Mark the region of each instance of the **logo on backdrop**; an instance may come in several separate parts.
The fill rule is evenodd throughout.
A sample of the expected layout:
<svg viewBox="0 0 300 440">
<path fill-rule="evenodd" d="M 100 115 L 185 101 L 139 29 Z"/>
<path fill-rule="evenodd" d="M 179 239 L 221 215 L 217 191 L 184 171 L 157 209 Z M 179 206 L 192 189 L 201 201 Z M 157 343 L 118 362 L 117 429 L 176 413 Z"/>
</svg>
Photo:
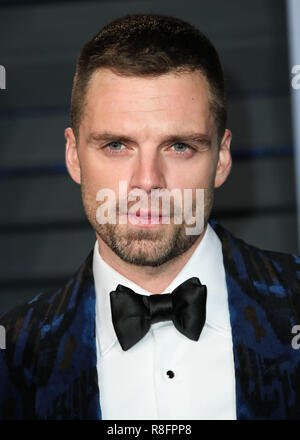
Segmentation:
<svg viewBox="0 0 300 440">
<path fill-rule="evenodd" d="M 293 89 L 298 90 L 300 87 L 300 65 L 295 65 L 292 68 L 291 73 L 294 75 L 296 75 L 292 78 L 291 85 Z"/>
<path fill-rule="evenodd" d="M 6 71 L 4 66 L 2 65 L 0 65 L 0 89 L 6 89 Z"/>
<path fill-rule="evenodd" d="M 6 331 L 4 327 L 5 326 L 0 325 L 0 349 L 5 349 L 6 347 Z"/>
</svg>

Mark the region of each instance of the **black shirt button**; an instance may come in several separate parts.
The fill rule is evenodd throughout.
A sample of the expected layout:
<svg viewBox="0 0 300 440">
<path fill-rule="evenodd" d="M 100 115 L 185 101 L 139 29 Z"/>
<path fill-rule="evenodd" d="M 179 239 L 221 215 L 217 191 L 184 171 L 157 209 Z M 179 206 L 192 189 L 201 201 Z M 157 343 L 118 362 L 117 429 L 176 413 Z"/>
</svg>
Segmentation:
<svg viewBox="0 0 300 440">
<path fill-rule="evenodd" d="M 169 378 L 174 378 L 175 375 L 173 371 L 169 370 L 168 370 L 166 374 L 167 374 Z"/>
</svg>

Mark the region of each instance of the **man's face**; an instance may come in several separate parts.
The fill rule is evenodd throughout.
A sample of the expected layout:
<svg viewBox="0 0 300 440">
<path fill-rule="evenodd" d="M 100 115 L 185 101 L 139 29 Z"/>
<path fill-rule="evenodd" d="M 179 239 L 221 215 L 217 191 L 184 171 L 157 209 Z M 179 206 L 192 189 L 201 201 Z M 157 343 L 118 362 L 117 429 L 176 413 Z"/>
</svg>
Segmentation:
<svg viewBox="0 0 300 440">
<path fill-rule="evenodd" d="M 179 189 L 183 195 L 185 189 L 191 189 L 193 196 L 193 212 L 195 211 L 196 189 L 204 189 L 204 203 L 205 209 L 204 222 L 205 226 L 212 208 L 214 187 L 220 186 L 226 179 L 231 167 L 230 146 L 231 134 L 227 129 L 219 148 L 217 141 L 217 131 L 214 118 L 210 111 L 208 88 L 205 78 L 198 72 L 175 74 L 171 73 L 155 77 L 133 77 L 119 76 L 106 69 L 99 69 L 91 78 L 86 97 L 86 102 L 79 130 L 79 138 L 75 140 L 71 127 L 66 130 L 66 160 L 69 172 L 76 183 L 81 183 L 83 202 L 87 217 L 95 230 L 100 244 L 104 243 L 126 262 L 138 265 L 156 266 L 166 262 L 188 250 L 202 235 L 186 235 L 186 223 L 174 224 L 173 217 L 175 206 L 171 207 L 171 215 L 170 224 L 160 224 L 145 225 L 142 221 L 137 224 L 132 224 L 129 217 L 127 224 L 99 224 L 96 218 L 96 211 L 100 204 L 96 199 L 97 192 L 102 189 L 113 189 L 118 200 L 119 181 L 126 181 L 128 192 L 139 189 L 145 191 L 150 196 L 152 190 L 157 189 L 168 190 Z M 149 212 L 143 215 L 150 215 L 151 207 L 149 204 Z"/>
</svg>

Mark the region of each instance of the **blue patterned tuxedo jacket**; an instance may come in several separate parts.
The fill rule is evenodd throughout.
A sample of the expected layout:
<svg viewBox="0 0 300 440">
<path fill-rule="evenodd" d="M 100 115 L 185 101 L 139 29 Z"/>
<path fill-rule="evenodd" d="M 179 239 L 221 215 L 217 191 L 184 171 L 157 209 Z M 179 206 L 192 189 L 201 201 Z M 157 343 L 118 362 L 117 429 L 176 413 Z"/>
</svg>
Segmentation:
<svg viewBox="0 0 300 440">
<path fill-rule="evenodd" d="M 85 262 L 65 286 L 55 291 L 39 295 L 29 302 L 6 313 L 0 320 L 0 324 L 6 328 L 6 349 L 0 350 L 0 419 L 101 419 L 101 413 L 96 362 L 95 327 L 95 292 L 92 268 L 93 251 L 91 251 Z M 300 419 L 300 350 L 292 348 L 292 327 L 300 323 L 300 258 L 295 255 L 260 250 L 233 236 L 219 224 L 210 221 L 222 243 L 232 332 L 236 388 L 236 410 L 238 419 Z"/>
</svg>

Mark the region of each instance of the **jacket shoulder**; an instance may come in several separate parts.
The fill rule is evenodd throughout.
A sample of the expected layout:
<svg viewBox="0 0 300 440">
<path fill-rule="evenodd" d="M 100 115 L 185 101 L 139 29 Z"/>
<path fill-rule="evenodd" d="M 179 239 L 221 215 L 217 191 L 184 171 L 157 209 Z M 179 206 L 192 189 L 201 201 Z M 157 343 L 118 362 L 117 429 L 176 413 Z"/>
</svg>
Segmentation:
<svg viewBox="0 0 300 440">
<path fill-rule="evenodd" d="M 225 264 L 230 270 L 234 274 L 240 279 L 248 278 L 257 284 L 266 285 L 276 294 L 280 295 L 281 291 L 287 291 L 296 294 L 299 298 L 300 288 L 300 255 L 264 249 L 251 245 L 242 239 L 235 236 L 226 229 L 216 222 L 212 222 L 212 226 L 222 242 L 223 255 Z"/>
<path fill-rule="evenodd" d="M 1 384 L 0 399 L 0 418 L 9 418 L 12 413 L 14 418 L 34 418 L 35 405 L 34 401 L 38 387 L 47 383 L 50 374 L 54 371 L 56 355 L 59 345 L 67 334 L 78 309 L 82 303 L 87 283 L 91 282 L 91 270 L 92 252 L 75 273 L 73 277 L 68 280 L 65 285 L 55 290 L 49 290 L 18 306 L 4 313 L 0 318 L 0 324 L 5 330 L 5 349 L 0 351 L 0 380 Z"/>
<path fill-rule="evenodd" d="M 61 315 L 67 312 L 70 307 L 70 296 L 74 295 L 78 292 L 79 288 L 87 279 L 90 281 L 92 274 L 92 250 L 84 262 L 81 266 L 80 266 L 72 277 L 67 280 L 64 285 L 56 289 L 50 289 L 37 295 L 32 299 L 5 312 L 0 317 L 0 325 L 5 327 L 7 336 L 11 335 L 12 340 L 16 340 L 19 332 L 25 327 L 29 331 L 36 327 L 40 328 L 46 325 L 50 325 Z"/>
</svg>

